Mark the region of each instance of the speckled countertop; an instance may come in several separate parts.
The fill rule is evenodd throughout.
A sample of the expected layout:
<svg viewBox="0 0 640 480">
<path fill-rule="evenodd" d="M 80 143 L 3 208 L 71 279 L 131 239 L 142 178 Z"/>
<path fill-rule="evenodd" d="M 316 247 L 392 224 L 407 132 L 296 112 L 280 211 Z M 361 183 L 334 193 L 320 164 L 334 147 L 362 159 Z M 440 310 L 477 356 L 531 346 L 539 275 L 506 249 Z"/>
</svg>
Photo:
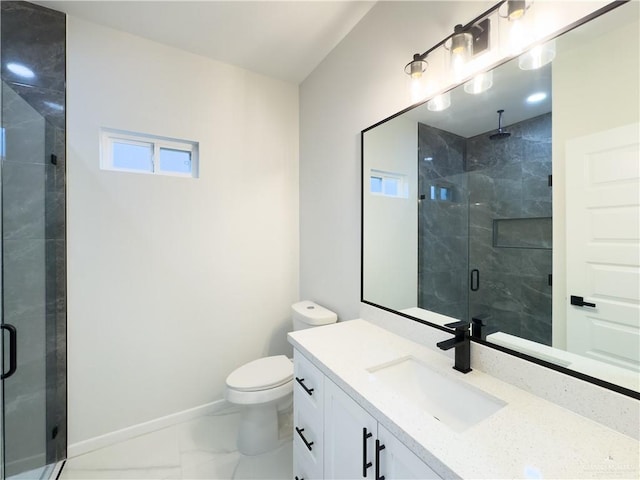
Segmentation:
<svg viewBox="0 0 640 480">
<path fill-rule="evenodd" d="M 289 333 L 289 342 L 374 417 L 444 478 L 487 479 L 510 478 L 582 479 L 601 478 L 640 478 L 640 443 L 636 440 L 476 370 L 464 375 L 453 370 L 451 361 L 447 357 L 363 320 L 352 320 L 318 328 Z M 408 356 L 427 364 L 434 371 L 469 384 L 505 402 L 505 406 L 489 417 L 461 432 L 456 432 L 413 403 L 372 378 L 368 369 Z"/>
</svg>

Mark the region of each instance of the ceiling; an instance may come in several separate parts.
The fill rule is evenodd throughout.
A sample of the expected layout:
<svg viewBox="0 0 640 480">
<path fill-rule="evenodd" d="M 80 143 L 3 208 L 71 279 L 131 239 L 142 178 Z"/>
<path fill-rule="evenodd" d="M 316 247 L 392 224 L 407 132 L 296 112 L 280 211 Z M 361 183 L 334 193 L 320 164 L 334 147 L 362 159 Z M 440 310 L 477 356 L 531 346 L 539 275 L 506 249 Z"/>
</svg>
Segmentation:
<svg viewBox="0 0 640 480">
<path fill-rule="evenodd" d="M 333 48 L 337 45 L 374 5 L 374 1 L 126 1 L 53 1 L 32 2 L 83 19 L 240 67 L 272 77 L 297 84 L 301 83 Z"/>
</svg>

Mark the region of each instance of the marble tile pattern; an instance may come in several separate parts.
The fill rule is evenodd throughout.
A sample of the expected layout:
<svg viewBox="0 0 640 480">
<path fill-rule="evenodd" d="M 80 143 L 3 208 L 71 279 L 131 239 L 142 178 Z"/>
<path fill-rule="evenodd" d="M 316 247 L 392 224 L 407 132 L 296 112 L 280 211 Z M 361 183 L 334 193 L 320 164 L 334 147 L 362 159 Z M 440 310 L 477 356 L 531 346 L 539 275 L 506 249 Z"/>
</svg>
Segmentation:
<svg viewBox="0 0 640 480">
<path fill-rule="evenodd" d="M 25 2 L 2 1 L 0 5 L 2 76 L 2 124 L 5 140 L 1 171 L 3 230 L 3 280 L 4 322 L 15 325 L 18 332 L 18 372 L 6 381 L 4 390 L 6 447 L 5 456 L 7 477 L 64 458 L 66 454 L 66 355 L 65 166 L 65 61 L 66 19 L 64 14 Z M 19 63 L 34 71 L 33 78 L 20 77 L 6 68 L 9 62 Z M 57 162 L 53 163 L 51 155 L 57 156 Z"/>
<path fill-rule="evenodd" d="M 468 139 L 419 123 L 419 193 L 426 198 L 420 199 L 418 233 L 419 284 L 418 307 L 461 319 L 469 319 L 475 315 L 487 316 L 489 325 L 505 332 L 547 345 L 551 344 L 551 288 L 548 275 L 552 272 L 551 229 L 552 201 L 548 178 L 551 173 L 551 113 L 505 127 L 512 135 L 506 139 L 490 140 L 488 132 Z M 450 188 L 453 193 L 449 199 L 431 198 L 432 186 Z M 476 291 L 470 291 L 469 273 L 473 268 L 480 271 L 480 288 Z"/>
<path fill-rule="evenodd" d="M 244 456 L 235 449 L 240 414 L 237 406 L 228 405 L 214 414 L 207 415 L 144 435 L 67 460 L 59 480 L 92 479 L 244 479 L 291 479 L 293 474 L 292 409 L 280 415 L 280 432 L 281 444 L 276 450 L 256 456 Z"/>
<path fill-rule="evenodd" d="M 640 444 L 638 440 L 500 380 L 477 369 L 462 375 L 452 369 L 452 360 L 449 356 L 359 319 L 287 334 L 291 344 L 385 427 L 443 478 L 503 479 L 512 478 L 584 479 L 615 478 L 627 479 L 640 478 Z M 438 374 L 487 393 L 505 402 L 505 406 L 485 419 L 461 432 L 456 431 L 434 417 L 423 405 L 408 399 L 398 392 L 373 379 L 368 369 L 391 363 L 411 356 Z M 418 327 L 438 336 L 438 340 L 448 337 L 447 333 Z M 567 393 L 565 384 L 559 381 L 558 386 Z M 423 385 L 424 391 L 429 392 L 428 385 Z"/>
<path fill-rule="evenodd" d="M 467 176 L 464 172 L 464 161 L 466 153 L 466 138 L 419 123 L 418 128 L 418 189 L 420 197 L 418 211 L 418 307 L 455 318 L 468 318 L 468 303 L 459 300 L 467 297 L 468 226 Z M 446 199 L 441 198 L 442 188 L 447 192 Z"/>
</svg>

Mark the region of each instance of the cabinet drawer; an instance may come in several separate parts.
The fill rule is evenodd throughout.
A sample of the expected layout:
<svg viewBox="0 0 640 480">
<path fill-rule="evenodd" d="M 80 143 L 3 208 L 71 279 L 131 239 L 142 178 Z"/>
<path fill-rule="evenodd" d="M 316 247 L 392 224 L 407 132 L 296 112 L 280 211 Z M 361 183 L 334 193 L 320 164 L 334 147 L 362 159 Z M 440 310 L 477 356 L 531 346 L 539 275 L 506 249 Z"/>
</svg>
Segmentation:
<svg viewBox="0 0 640 480">
<path fill-rule="evenodd" d="M 294 410 L 294 422 L 293 441 L 294 455 L 305 468 L 308 475 L 316 476 L 322 479 L 323 465 L 323 426 L 322 417 L 318 418 L 314 408 L 299 408 L 297 405 Z"/>
<path fill-rule="evenodd" d="M 321 371 L 302 355 L 298 351 L 294 351 L 294 402 L 298 405 L 304 408 L 311 408 L 317 412 L 318 417 L 322 418 L 324 390 L 324 376 Z"/>
<path fill-rule="evenodd" d="M 324 478 L 323 473 L 323 466 L 322 462 L 317 462 L 316 459 L 308 454 L 306 447 L 299 442 L 294 441 L 293 450 L 293 471 L 294 479 L 303 480 L 321 480 Z"/>
</svg>

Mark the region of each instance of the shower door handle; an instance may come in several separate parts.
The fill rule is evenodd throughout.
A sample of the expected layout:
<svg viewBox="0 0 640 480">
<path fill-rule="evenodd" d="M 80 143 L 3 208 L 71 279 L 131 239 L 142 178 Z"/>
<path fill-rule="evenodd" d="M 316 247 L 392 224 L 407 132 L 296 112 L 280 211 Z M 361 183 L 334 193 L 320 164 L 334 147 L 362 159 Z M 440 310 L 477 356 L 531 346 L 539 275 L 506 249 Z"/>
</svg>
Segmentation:
<svg viewBox="0 0 640 480">
<path fill-rule="evenodd" d="M 13 325 L 7 324 L 0 325 L 0 329 L 9 331 L 9 369 L 6 373 L 2 373 L 0 379 L 4 380 L 12 376 L 16 372 L 17 368 L 17 333 L 16 329 Z M 4 337 L 1 338 L 4 340 Z"/>
<path fill-rule="evenodd" d="M 475 291 L 479 290 L 480 274 L 479 270 L 477 269 L 473 269 L 472 271 L 471 269 L 470 280 L 470 287 L 471 291 Z"/>
</svg>

